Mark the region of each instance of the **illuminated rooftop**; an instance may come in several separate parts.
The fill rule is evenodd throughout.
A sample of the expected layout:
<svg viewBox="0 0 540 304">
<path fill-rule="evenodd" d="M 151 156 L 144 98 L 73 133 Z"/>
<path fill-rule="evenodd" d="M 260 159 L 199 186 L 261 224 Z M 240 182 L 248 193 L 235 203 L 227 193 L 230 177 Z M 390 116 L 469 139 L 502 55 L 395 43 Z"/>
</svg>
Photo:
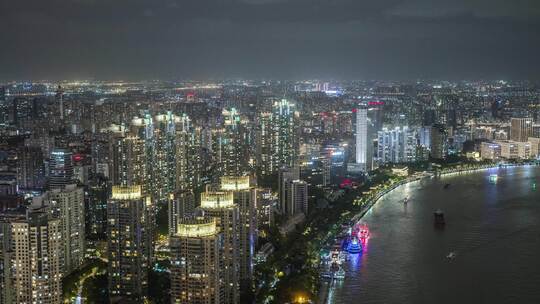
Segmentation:
<svg viewBox="0 0 540 304">
<path fill-rule="evenodd" d="M 214 235 L 218 233 L 218 229 L 216 225 L 216 220 L 213 218 L 194 218 L 190 219 L 184 219 L 178 224 L 177 231 L 177 235 L 183 237 L 199 237 L 210 236 Z"/>
<path fill-rule="evenodd" d="M 233 197 L 233 193 L 226 191 L 208 191 L 201 194 L 201 207 L 211 209 L 228 208 L 234 206 Z"/>
<path fill-rule="evenodd" d="M 250 188 L 250 180 L 249 176 L 224 176 L 226 177 L 221 177 L 221 189 L 224 190 L 229 191 L 246 190 Z"/>
<path fill-rule="evenodd" d="M 137 185 L 133 186 L 113 186 L 112 189 L 112 199 L 119 200 L 127 200 L 140 199 L 142 196 L 141 186 L 140 185 Z"/>
</svg>

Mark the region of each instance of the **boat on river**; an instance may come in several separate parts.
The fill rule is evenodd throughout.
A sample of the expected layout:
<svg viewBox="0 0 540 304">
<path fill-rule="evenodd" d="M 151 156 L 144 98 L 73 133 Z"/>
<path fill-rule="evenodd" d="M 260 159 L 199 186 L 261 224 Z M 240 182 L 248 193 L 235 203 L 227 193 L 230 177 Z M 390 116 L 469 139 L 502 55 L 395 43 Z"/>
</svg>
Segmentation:
<svg viewBox="0 0 540 304">
<path fill-rule="evenodd" d="M 439 209 L 437 209 L 434 213 L 434 221 L 436 226 L 444 226 L 445 224 L 445 220 L 443 211 Z"/>
</svg>

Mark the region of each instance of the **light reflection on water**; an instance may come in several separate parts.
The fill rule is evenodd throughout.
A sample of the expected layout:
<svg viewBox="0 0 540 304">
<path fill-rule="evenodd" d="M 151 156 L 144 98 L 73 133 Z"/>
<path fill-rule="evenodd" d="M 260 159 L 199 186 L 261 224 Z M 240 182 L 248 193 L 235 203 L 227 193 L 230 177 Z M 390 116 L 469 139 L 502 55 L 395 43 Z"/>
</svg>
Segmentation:
<svg viewBox="0 0 540 304">
<path fill-rule="evenodd" d="M 540 303 L 540 258 L 540 193 L 534 190 L 532 185 L 540 181 L 540 168 L 534 167 L 517 168 L 496 168 L 475 173 L 447 176 L 426 181 L 416 182 L 394 190 L 378 202 L 362 221 L 369 225 L 370 232 L 369 245 L 355 259 L 351 256 L 344 266 L 347 272 L 345 281 L 334 289 L 332 303 Z M 433 223 L 433 211 L 439 208 L 444 211 L 447 224 L 444 230 L 435 230 Z M 497 184 L 490 182 L 489 174 L 498 174 Z M 453 261 L 445 258 L 452 250 L 457 254 Z M 404 197 L 409 197 L 409 204 L 403 204 Z M 452 184 L 448 189 L 442 189 L 445 183 Z"/>
</svg>

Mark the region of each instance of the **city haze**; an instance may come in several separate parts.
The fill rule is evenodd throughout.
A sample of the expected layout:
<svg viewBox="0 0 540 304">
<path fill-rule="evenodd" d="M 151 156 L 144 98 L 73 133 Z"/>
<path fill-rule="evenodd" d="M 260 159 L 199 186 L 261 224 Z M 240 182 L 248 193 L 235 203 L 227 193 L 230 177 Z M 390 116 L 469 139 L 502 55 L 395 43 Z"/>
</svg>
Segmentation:
<svg viewBox="0 0 540 304">
<path fill-rule="evenodd" d="M 0 80 L 74 79 L 137 79 L 224 78 L 232 77 L 253 78 L 281 78 L 290 79 L 309 78 L 414 80 L 419 79 L 538 79 L 540 43 L 540 4 L 535 0 L 505 1 L 501 0 L 445 1 L 416 0 L 412 1 L 302 0 L 267 0 L 145 1 L 61 0 L 43 1 L 31 0 L 11 1 L 3 0 L 0 4 L 0 34 L 2 41 L 0 52 Z"/>
</svg>

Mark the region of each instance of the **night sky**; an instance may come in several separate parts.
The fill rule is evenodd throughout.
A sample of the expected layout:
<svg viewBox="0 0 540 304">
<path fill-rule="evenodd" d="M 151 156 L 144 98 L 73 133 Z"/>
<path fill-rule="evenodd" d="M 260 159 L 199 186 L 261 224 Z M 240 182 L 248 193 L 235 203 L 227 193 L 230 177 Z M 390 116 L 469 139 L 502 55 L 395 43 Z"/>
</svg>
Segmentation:
<svg viewBox="0 0 540 304">
<path fill-rule="evenodd" d="M 420 78 L 451 79 L 540 79 L 540 0 L 241 0 L 0 0 L 0 79 L 56 79 L 77 78 L 118 79 L 245 78 L 281 78 L 285 79 L 314 78 L 411 80 Z"/>
</svg>

